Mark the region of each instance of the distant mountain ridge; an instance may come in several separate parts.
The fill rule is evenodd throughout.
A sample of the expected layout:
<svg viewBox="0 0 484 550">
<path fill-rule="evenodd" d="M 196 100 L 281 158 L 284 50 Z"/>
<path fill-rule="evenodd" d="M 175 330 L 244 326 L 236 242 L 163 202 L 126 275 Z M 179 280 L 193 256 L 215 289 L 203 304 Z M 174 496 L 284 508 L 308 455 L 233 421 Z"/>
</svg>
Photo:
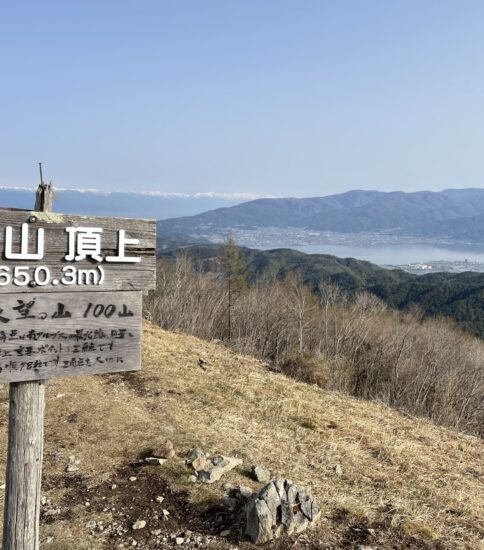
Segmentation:
<svg viewBox="0 0 484 550">
<path fill-rule="evenodd" d="M 254 200 L 246 200 L 252 196 L 245 194 L 202 193 L 190 195 L 180 193 L 104 192 L 89 189 L 83 190 L 57 190 L 54 208 L 57 212 L 106 216 L 152 218 L 159 220 L 158 229 L 160 235 L 189 235 L 206 237 L 215 232 L 229 232 L 231 228 L 247 228 L 292 227 L 315 231 L 324 231 L 353 234 L 370 232 L 451 240 L 457 242 L 484 243 L 484 189 L 450 189 L 439 192 L 422 191 L 413 193 L 366 191 L 359 190 L 323 197 L 299 198 L 258 198 Z M 33 189 L 12 188 L 0 187 L 0 206 L 31 209 L 34 201 Z"/>
<path fill-rule="evenodd" d="M 72 214 L 84 214 L 106 216 L 161 219 L 169 217 L 193 215 L 214 208 L 232 206 L 249 199 L 252 195 L 240 194 L 198 193 L 193 195 L 178 193 L 104 192 L 93 189 L 83 189 L 77 190 L 61 189 L 55 191 L 54 210 L 58 212 Z M 0 187 L 0 206 L 5 207 L 31 209 L 34 203 L 34 189 Z"/>
<path fill-rule="evenodd" d="M 276 227 L 291 227 L 343 233 L 386 232 L 395 234 L 446 237 L 464 240 L 472 238 L 473 242 L 484 242 L 484 237 L 479 236 L 484 227 L 484 189 L 449 189 L 439 192 L 420 191 L 415 193 L 367 191 L 357 190 L 324 197 L 258 199 L 227 208 L 220 208 L 192 216 L 164 220 L 158 223 L 159 233 L 175 233 L 194 234 L 234 227 L 253 228 Z"/>
</svg>

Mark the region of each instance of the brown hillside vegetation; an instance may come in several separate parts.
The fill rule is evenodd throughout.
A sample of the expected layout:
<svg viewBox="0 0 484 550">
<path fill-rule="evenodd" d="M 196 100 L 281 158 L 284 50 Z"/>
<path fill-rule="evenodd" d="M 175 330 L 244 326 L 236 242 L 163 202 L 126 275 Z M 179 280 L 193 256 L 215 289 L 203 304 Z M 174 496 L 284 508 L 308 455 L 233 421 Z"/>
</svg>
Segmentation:
<svg viewBox="0 0 484 550">
<path fill-rule="evenodd" d="M 262 277 L 245 287 L 241 283 L 237 258 L 223 272 L 207 273 L 183 254 L 171 263 L 159 263 L 157 271 L 157 289 L 145 298 L 145 310 L 153 322 L 166 330 L 179 331 L 208 340 L 218 339 L 239 353 L 257 357 L 298 380 L 317 384 L 324 389 L 384 403 L 407 414 L 427 418 L 440 425 L 474 435 L 484 436 L 484 343 L 461 330 L 446 318 L 423 319 L 418 309 L 402 312 L 389 309 L 376 296 L 366 293 L 349 294 L 336 285 L 321 285 L 319 294 L 313 293 L 301 279 L 291 273 L 283 280 Z M 227 257 L 234 252 L 229 242 Z"/>
<path fill-rule="evenodd" d="M 219 507 L 224 481 L 258 487 L 247 478 L 246 468 L 258 463 L 271 469 L 273 474 L 310 487 L 324 510 L 318 527 L 295 538 L 268 546 L 274 548 L 354 549 L 359 543 L 379 549 L 436 548 L 479 548 L 484 535 L 483 512 L 483 465 L 482 441 L 472 436 L 459 434 L 420 419 L 411 418 L 375 402 L 361 401 L 284 377 L 254 359 L 235 354 L 221 346 L 181 334 L 169 333 L 146 323 L 143 347 L 143 369 L 140 373 L 52 380 L 48 383 L 45 446 L 44 488 L 45 502 L 42 514 L 42 547 L 53 549 L 91 550 L 131 547 L 136 540 L 136 548 L 171 548 L 177 543 L 170 536 L 182 534 L 193 542 L 199 535 L 207 548 L 243 548 L 234 535 L 226 539 L 218 536 L 228 521 Z M 245 466 L 226 475 L 223 480 L 209 487 L 187 482 L 190 472 L 183 464 L 183 455 L 191 446 L 242 458 Z M 136 460 L 147 448 L 157 448 L 166 437 L 173 441 L 178 456 L 162 466 L 139 466 Z M 7 387 L 0 388 L 0 458 L 3 473 L 6 455 Z M 70 475 L 64 471 L 70 455 L 80 459 L 79 471 Z M 129 528 L 122 537 L 113 536 L 112 524 Z M 138 518 L 148 522 L 145 529 L 135 531 L 130 528 Z M 206 370 L 199 368 L 199 357 L 206 361 Z M 164 522 L 162 508 L 171 512 Z M 165 496 L 162 504 L 155 502 L 158 495 Z"/>
</svg>

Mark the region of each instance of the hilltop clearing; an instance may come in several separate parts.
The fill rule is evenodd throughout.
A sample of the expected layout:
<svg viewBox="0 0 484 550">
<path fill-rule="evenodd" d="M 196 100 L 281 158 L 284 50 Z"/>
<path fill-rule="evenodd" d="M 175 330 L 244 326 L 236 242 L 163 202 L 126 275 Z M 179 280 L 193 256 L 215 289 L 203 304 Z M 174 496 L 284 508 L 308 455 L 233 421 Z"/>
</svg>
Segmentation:
<svg viewBox="0 0 484 550">
<path fill-rule="evenodd" d="M 224 481 L 256 488 L 261 486 L 246 476 L 252 464 L 264 465 L 277 475 L 311 488 L 323 511 L 319 526 L 292 539 L 270 544 L 265 548 L 355 548 L 359 544 L 381 549 L 430 548 L 477 549 L 484 535 L 482 489 L 483 456 L 482 441 L 403 415 L 377 403 L 360 401 L 286 378 L 256 360 L 235 354 L 216 343 L 205 342 L 186 335 L 165 332 L 147 323 L 144 328 L 143 370 L 138 373 L 51 380 L 47 392 L 41 547 L 58 550 L 96 550 L 126 547 L 149 548 L 170 548 L 176 545 L 175 535 L 185 539 L 181 546 L 194 547 L 198 536 L 205 548 L 249 548 L 249 543 L 239 544 L 234 533 L 223 539 L 219 533 L 231 526 L 220 504 Z M 184 465 L 183 456 L 193 446 L 243 459 L 243 466 L 228 473 L 221 481 L 209 486 L 188 482 L 191 471 Z M 158 446 L 168 437 L 173 443 L 177 456 L 161 466 L 140 466 L 136 460 Z M 7 387 L 0 388 L 1 486 L 6 458 Z M 75 456 L 77 471 L 65 473 L 70 456 Z M 146 527 L 133 531 L 132 526 L 138 520 L 146 521 Z M 163 508 L 170 514 L 163 520 Z"/>
</svg>

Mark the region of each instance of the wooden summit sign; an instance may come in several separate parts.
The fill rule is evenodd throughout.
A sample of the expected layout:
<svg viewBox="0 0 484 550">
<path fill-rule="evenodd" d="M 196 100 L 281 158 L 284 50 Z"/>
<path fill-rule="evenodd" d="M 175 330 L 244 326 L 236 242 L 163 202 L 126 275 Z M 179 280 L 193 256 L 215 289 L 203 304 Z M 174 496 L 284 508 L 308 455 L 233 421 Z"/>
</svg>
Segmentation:
<svg viewBox="0 0 484 550">
<path fill-rule="evenodd" d="M 136 370 L 140 368 L 141 290 L 155 288 L 155 222 L 146 220 L 68 216 L 50 213 L 4 210 L 0 211 L 0 383 L 36 380 L 51 377 Z"/>
<path fill-rule="evenodd" d="M 147 220 L 62 215 L 51 213 L 0 209 L 0 293 L 59 292 L 77 292 L 89 290 L 142 290 L 153 289 L 155 285 L 155 222 Z"/>
<path fill-rule="evenodd" d="M 63 215 L 50 213 L 54 189 L 42 182 L 37 191 L 35 211 L 0 209 L 0 383 L 9 383 L 9 426 L 3 537 L 2 550 L 38 550 L 43 440 L 43 423 L 45 396 L 43 379 L 54 377 L 138 370 L 141 366 L 140 354 L 142 291 L 155 288 L 155 257 L 156 227 L 154 221 L 129 219 Z"/>
</svg>

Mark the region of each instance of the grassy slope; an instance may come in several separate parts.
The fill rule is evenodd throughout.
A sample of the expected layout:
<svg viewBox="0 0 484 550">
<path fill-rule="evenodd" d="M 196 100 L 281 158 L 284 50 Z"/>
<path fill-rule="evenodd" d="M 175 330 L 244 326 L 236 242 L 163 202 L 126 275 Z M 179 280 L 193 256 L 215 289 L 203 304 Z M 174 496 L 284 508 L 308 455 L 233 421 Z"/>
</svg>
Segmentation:
<svg viewBox="0 0 484 550">
<path fill-rule="evenodd" d="M 479 548 L 479 536 L 483 536 L 482 496 L 483 444 L 475 438 L 453 433 L 420 420 L 405 417 L 379 404 L 362 402 L 297 382 L 268 371 L 260 362 L 236 355 L 218 345 L 183 335 L 168 333 L 146 323 L 144 332 L 143 371 L 134 374 L 75 378 L 50 382 L 47 389 L 47 405 L 44 491 L 55 507 L 60 506 L 61 514 L 43 521 L 42 538 L 52 535 L 56 538 L 48 549 L 88 549 L 115 548 L 101 532 L 90 536 L 85 524 L 92 519 L 109 523 L 114 519 L 129 524 L 140 517 L 148 520 L 147 529 L 130 533 L 139 541 L 138 548 L 153 548 L 148 530 L 160 528 L 159 522 L 147 516 L 156 505 L 149 500 L 160 493 L 167 496 L 163 505 L 173 513 L 161 528 L 176 533 L 188 526 L 203 534 L 205 528 L 199 518 L 207 518 L 214 501 L 221 496 L 221 483 L 211 487 L 188 484 L 188 472 L 177 458 L 160 468 L 144 467 L 136 471 L 138 482 L 127 481 L 135 468 L 129 465 L 144 448 L 157 446 L 165 437 L 171 438 L 180 456 L 191 446 L 199 445 L 208 451 L 241 456 L 246 467 L 256 462 L 270 467 L 274 473 L 311 487 L 325 511 L 319 527 L 310 533 L 305 547 L 322 548 L 353 548 L 356 542 L 383 548 Z M 0 388 L 0 459 L 4 470 L 6 447 L 7 389 Z M 62 471 L 71 453 L 82 459 L 79 475 L 69 476 Z M 242 470 L 228 474 L 224 480 L 252 485 Z M 221 539 L 215 539 L 211 546 L 223 548 L 232 547 Z M 203 371 L 198 365 L 199 356 L 208 362 L 208 371 Z M 344 475 L 336 476 L 332 465 L 341 464 Z M 111 483 L 119 486 L 111 492 Z M 376 529 L 373 536 L 366 529 Z"/>
</svg>

